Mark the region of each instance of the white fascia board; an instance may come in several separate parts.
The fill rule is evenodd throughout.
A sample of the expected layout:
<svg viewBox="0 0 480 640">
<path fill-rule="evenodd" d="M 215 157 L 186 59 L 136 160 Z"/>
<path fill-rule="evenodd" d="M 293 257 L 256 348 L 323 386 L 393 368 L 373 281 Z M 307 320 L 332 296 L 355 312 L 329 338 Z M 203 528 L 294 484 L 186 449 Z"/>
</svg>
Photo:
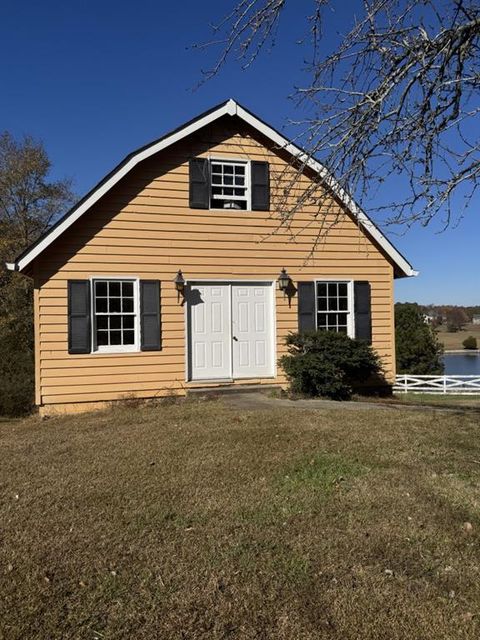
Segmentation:
<svg viewBox="0 0 480 640">
<path fill-rule="evenodd" d="M 177 142 L 226 114 L 231 114 L 232 107 L 231 100 L 216 110 L 155 144 L 145 149 L 134 156 L 116 172 L 73 212 L 62 222 L 57 226 L 40 242 L 29 251 L 13 268 L 21 271 L 63 233 L 104 195 L 139 163 L 167 147 Z"/>
<path fill-rule="evenodd" d="M 323 165 L 308 155 L 301 149 L 289 141 L 274 130 L 237 104 L 237 115 L 274 142 L 279 148 L 284 149 L 318 174 L 328 185 L 339 199 L 345 205 L 358 221 L 393 260 L 406 276 L 416 276 L 419 272 L 414 270 L 408 262 L 397 250 L 365 213 L 345 191 Z"/>
<path fill-rule="evenodd" d="M 37 244 L 17 263 L 6 264 L 8 269 L 21 271 L 90 208 L 104 195 L 139 163 L 171 145 L 186 137 L 210 123 L 225 115 L 236 115 L 271 140 L 280 148 L 285 150 L 298 159 L 318 174 L 330 187 L 337 196 L 406 276 L 414 276 L 418 274 L 374 224 L 322 165 L 273 129 L 247 111 L 232 99 L 231 99 L 217 109 L 136 154 L 99 187 L 76 209 Z"/>
</svg>

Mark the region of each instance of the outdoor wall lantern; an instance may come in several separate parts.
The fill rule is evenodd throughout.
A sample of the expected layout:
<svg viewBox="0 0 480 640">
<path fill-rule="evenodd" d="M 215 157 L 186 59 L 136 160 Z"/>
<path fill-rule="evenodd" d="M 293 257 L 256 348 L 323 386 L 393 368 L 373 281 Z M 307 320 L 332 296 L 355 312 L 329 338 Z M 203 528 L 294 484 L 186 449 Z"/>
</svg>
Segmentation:
<svg viewBox="0 0 480 640">
<path fill-rule="evenodd" d="M 179 269 L 174 280 L 175 287 L 177 291 L 178 294 L 183 296 L 184 295 L 185 287 L 185 281 L 181 270 Z"/>
<path fill-rule="evenodd" d="M 277 279 L 280 291 L 281 291 L 285 294 L 290 284 L 291 280 L 291 279 L 287 272 L 285 268 L 282 268 L 282 269 Z"/>
</svg>

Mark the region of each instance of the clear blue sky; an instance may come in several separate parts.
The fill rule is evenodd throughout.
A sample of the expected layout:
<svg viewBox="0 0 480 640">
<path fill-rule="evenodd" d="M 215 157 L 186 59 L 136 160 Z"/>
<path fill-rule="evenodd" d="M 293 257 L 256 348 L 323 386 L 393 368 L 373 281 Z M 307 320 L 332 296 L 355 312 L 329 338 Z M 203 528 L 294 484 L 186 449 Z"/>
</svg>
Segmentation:
<svg viewBox="0 0 480 640">
<path fill-rule="evenodd" d="M 3 0 L 0 6 L 0 130 L 8 130 L 18 136 L 29 133 L 42 140 L 54 165 L 54 175 L 73 177 L 76 192 L 81 195 L 94 185 L 128 153 L 228 97 L 233 97 L 279 129 L 296 114 L 288 97 L 295 84 L 301 83 L 305 50 L 297 42 L 305 33 L 303 18 L 312 7 L 310 0 L 294 0 L 284 17 L 273 52 L 262 56 L 250 70 L 242 72 L 238 65 L 230 63 L 218 77 L 192 92 L 201 75 L 201 69 L 212 65 L 213 51 L 201 53 L 188 47 L 209 37 L 208 24 L 219 18 L 231 4 L 231 0 L 167 2 L 163 0 L 128 2 L 124 0 L 33 1 Z M 437 235 L 435 229 L 416 227 L 400 237 L 390 235 L 391 239 L 421 273 L 418 278 L 397 281 L 396 296 L 398 300 L 415 300 L 422 303 L 480 304 L 478 241 L 480 233 L 480 197 L 476 197 L 460 226 Z M 341 28 L 359 5 L 358 0 L 338 0 L 335 21 Z M 392 193 L 401 187 L 391 182 Z"/>
</svg>

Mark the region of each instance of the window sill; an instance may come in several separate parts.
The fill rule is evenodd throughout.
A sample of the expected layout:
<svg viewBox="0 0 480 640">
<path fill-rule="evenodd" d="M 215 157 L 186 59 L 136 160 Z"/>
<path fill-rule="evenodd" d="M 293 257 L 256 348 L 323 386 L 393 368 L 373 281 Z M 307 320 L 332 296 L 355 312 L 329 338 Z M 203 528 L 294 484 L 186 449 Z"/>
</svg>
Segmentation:
<svg viewBox="0 0 480 640">
<path fill-rule="evenodd" d="M 130 349 L 99 349 L 93 350 L 89 355 L 121 355 L 139 353 L 143 352 L 137 347 Z"/>
<path fill-rule="evenodd" d="M 218 212 L 239 213 L 253 212 L 253 210 L 251 209 L 242 209 L 222 208 L 210 208 L 210 207 L 206 210 L 211 211 Z"/>
</svg>

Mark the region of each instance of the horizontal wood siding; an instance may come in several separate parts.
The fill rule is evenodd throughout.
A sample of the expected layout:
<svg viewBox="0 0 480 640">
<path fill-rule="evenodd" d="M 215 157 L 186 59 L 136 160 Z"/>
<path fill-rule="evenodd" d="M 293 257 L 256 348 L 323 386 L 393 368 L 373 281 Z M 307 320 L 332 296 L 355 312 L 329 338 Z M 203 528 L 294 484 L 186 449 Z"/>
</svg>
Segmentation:
<svg viewBox="0 0 480 640">
<path fill-rule="evenodd" d="M 37 400 L 46 405 L 111 401 L 133 393 L 141 398 L 186 392 L 184 307 L 179 303 L 172 280 L 180 267 L 187 279 L 276 279 L 281 268 L 285 267 L 294 281 L 326 277 L 369 280 L 372 287 L 373 342 L 390 377 L 394 375 L 393 340 L 393 270 L 389 261 L 332 199 L 320 217 L 315 205 L 304 206 L 287 229 L 281 227 L 275 212 L 210 211 L 188 208 L 188 159 L 197 156 L 265 160 L 270 162 L 273 210 L 276 197 L 287 182 L 288 165 L 272 146 L 246 126 L 229 118 L 230 126 L 223 120 L 141 164 L 77 222 L 38 259 L 35 266 L 35 314 L 37 321 Z M 67 351 L 67 280 L 103 276 L 130 276 L 162 280 L 162 352 L 69 355 Z M 295 297 L 289 302 L 277 291 L 276 303 L 277 357 L 284 353 L 284 336 L 297 328 L 297 301 Z M 318 234 L 320 218 L 332 224 L 338 220 L 310 255 Z M 298 188 L 303 190 L 310 182 L 305 175 Z M 280 371 L 278 382 L 285 381 Z"/>
</svg>

